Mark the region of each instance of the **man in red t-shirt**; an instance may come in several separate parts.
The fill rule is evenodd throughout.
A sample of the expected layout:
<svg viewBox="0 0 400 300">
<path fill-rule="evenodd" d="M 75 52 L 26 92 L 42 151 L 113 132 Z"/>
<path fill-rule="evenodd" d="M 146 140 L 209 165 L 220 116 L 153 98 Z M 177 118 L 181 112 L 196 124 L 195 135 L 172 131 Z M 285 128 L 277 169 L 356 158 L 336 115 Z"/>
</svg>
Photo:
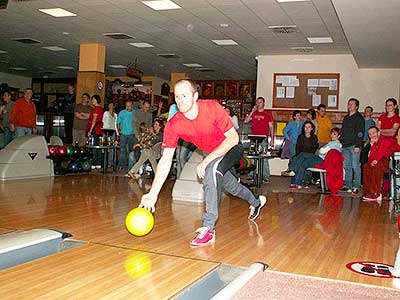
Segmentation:
<svg viewBox="0 0 400 300">
<path fill-rule="evenodd" d="M 274 130 L 273 117 L 269 112 L 264 109 L 265 105 L 265 99 L 262 97 L 257 97 L 256 104 L 253 108 L 249 115 L 246 116 L 244 123 L 248 123 L 252 120 L 252 134 L 257 135 L 265 135 L 267 138 L 263 142 L 261 146 L 267 149 L 268 145 L 268 135 L 272 136 L 271 137 L 270 145 L 274 146 Z M 269 166 L 268 159 L 264 159 L 263 172 L 264 176 L 263 180 L 267 182 L 269 181 L 270 171 Z"/>
<path fill-rule="evenodd" d="M 179 111 L 168 122 L 164 130 L 163 153 L 157 168 L 151 190 L 148 194 L 143 195 L 139 206 L 154 212 L 159 192 L 168 175 L 179 138 L 194 144 L 206 153 L 204 160 L 197 167 L 197 175 L 203 179 L 203 188 L 205 193 L 206 211 L 203 216 L 203 227 L 196 229 L 196 237 L 189 243 L 194 246 L 201 246 L 215 242 L 215 232 L 214 227 L 218 218 L 219 206 L 221 198 L 222 188 L 235 196 L 246 200 L 250 205 L 249 219 L 254 220 L 258 217 L 260 210 L 266 203 L 266 196 L 256 196 L 247 188 L 240 183 L 231 171 L 235 164 L 242 157 L 243 147 L 238 144 L 239 138 L 230 118 L 222 106 L 213 101 L 198 101 L 198 94 L 196 84 L 192 79 L 182 79 L 175 84 L 175 98 Z"/>
<path fill-rule="evenodd" d="M 33 92 L 31 88 L 26 88 L 24 92 L 24 97 L 16 101 L 12 107 L 10 114 L 10 131 L 15 132 L 15 138 L 31 134 L 36 134 L 36 109 L 35 105 L 32 100 Z"/>
</svg>

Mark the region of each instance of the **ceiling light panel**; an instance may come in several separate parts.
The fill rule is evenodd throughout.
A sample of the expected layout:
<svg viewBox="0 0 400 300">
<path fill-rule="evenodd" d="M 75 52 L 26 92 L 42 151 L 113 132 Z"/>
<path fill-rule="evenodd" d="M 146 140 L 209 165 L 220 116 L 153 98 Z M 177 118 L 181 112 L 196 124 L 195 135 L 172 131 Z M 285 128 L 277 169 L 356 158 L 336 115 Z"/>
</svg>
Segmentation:
<svg viewBox="0 0 400 300">
<path fill-rule="evenodd" d="M 40 9 L 38 10 L 46 14 L 50 15 L 54 17 L 70 17 L 77 16 L 76 14 L 68 11 L 61 8 L 54 8 L 50 9 Z"/>
<path fill-rule="evenodd" d="M 135 37 L 129 35 L 124 33 L 106 33 L 102 35 L 109 37 L 110 38 L 111 38 L 119 40 L 124 39 L 135 39 Z"/>
<path fill-rule="evenodd" d="M 42 43 L 39 41 L 34 39 L 28 38 L 15 38 L 11 40 L 25 44 L 33 44 Z"/>
<path fill-rule="evenodd" d="M 156 46 L 153 45 L 148 43 L 142 42 L 138 42 L 140 43 L 129 43 L 129 44 L 138 48 L 151 48 Z"/>
<path fill-rule="evenodd" d="M 11 67 L 10 69 L 19 71 L 23 71 L 27 70 L 27 68 L 19 67 Z"/>
<path fill-rule="evenodd" d="M 218 45 L 223 46 L 238 45 L 238 43 L 231 39 L 226 39 L 228 40 L 213 40 L 211 41 Z"/>
<path fill-rule="evenodd" d="M 111 68 L 120 69 L 125 69 L 128 67 L 124 65 L 107 65 Z"/>
<path fill-rule="evenodd" d="M 48 46 L 44 47 L 41 47 L 44 49 L 56 52 L 67 51 L 67 49 L 61 47 L 55 46 Z"/>
<path fill-rule="evenodd" d="M 187 67 L 194 68 L 198 68 L 203 67 L 203 65 L 196 63 L 188 63 L 184 64 L 186 63 L 182 64 Z"/>
<path fill-rule="evenodd" d="M 68 66 L 56 66 L 57 69 L 70 70 L 74 70 L 74 67 Z"/>
<path fill-rule="evenodd" d="M 169 0 L 162 0 L 158 1 L 142 1 L 142 3 L 151 8 L 158 11 L 159 10 L 167 10 L 176 9 L 180 9 L 181 7 L 175 3 Z"/>
<path fill-rule="evenodd" d="M 8 53 L 7 52 L 7 51 L 0 50 L 0 54 Z"/>
<path fill-rule="evenodd" d="M 333 43 L 333 39 L 330 37 L 307 37 L 308 41 L 311 43 Z"/>
<path fill-rule="evenodd" d="M 280 3 L 295 2 L 309 2 L 309 0 L 275 0 Z"/>
</svg>

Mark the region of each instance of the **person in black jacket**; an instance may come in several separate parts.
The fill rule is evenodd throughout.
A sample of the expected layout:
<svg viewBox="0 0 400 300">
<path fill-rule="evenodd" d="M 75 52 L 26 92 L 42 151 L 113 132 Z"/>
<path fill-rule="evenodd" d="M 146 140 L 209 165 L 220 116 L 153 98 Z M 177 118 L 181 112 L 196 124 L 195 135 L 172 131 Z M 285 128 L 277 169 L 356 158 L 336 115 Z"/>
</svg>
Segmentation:
<svg viewBox="0 0 400 300">
<path fill-rule="evenodd" d="M 360 192 L 361 182 L 361 173 L 360 154 L 362 149 L 365 123 L 363 116 L 358 112 L 359 106 L 359 100 L 351 97 L 348 101 L 348 114 L 344 117 L 342 127 L 342 134 L 340 140 L 343 146 L 344 165 L 345 173 L 345 185 L 343 189 L 348 192 L 351 192 L 356 195 Z"/>
</svg>

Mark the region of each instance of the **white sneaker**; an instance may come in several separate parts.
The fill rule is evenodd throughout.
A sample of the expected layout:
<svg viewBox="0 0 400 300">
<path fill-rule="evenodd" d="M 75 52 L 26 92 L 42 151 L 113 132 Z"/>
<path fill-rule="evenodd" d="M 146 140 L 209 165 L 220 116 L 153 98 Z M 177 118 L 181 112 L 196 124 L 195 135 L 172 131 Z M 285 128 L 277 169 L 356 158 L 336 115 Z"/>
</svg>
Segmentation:
<svg viewBox="0 0 400 300">
<path fill-rule="evenodd" d="M 261 208 L 266 204 L 267 200 L 267 199 L 265 196 L 261 195 L 259 197 L 260 203 L 257 207 L 251 206 L 250 205 L 250 210 L 248 218 L 249 220 L 254 221 L 259 215 Z"/>
</svg>

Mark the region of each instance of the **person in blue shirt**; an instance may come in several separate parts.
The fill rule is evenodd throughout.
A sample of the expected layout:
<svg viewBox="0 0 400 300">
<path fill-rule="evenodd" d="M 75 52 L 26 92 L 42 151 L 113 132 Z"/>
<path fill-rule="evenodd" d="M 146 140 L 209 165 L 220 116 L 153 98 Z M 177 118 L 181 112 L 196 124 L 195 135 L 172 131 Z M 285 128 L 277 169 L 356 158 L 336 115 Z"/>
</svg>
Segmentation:
<svg viewBox="0 0 400 300">
<path fill-rule="evenodd" d="M 365 129 L 363 140 L 365 144 L 368 139 L 369 139 L 368 134 L 368 129 L 371 127 L 376 125 L 374 120 L 371 117 L 373 112 L 373 108 L 370 106 L 366 106 L 364 110 Z"/>
<path fill-rule="evenodd" d="M 298 110 L 294 110 L 292 114 L 292 118 L 293 120 L 287 124 L 283 131 L 286 142 L 290 142 L 290 148 L 289 146 L 291 158 L 292 157 L 296 154 L 296 145 L 298 136 L 301 134 L 302 128 L 303 125 L 305 121 L 301 119 L 301 112 Z"/>
<path fill-rule="evenodd" d="M 134 137 L 132 125 L 132 119 L 135 111 L 133 109 L 133 104 L 131 100 L 127 100 L 125 105 L 125 109 L 121 111 L 118 115 L 117 122 L 119 128 L 120 136 L 120 152 L 119 169 L 124 170 L 126 166 L 127 158 L 128 153 L 133 150 L 133 145 L 137 143 Z"/>
</svg>

